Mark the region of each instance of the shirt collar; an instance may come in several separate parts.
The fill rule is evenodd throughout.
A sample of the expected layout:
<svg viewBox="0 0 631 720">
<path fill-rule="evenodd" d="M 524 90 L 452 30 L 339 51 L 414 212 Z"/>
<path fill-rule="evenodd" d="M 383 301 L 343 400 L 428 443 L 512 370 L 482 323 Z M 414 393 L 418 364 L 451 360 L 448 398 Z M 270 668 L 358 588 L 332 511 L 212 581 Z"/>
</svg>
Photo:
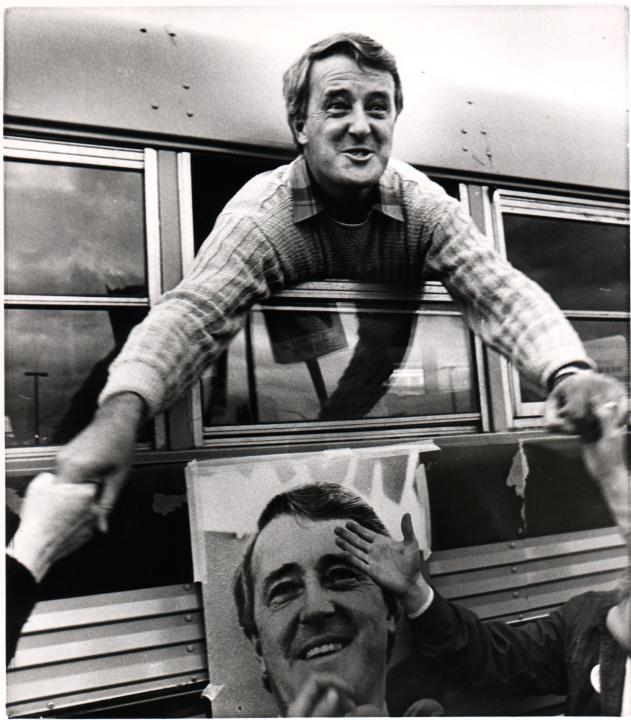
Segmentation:
<svg viewBox="0 0 631 720">
<path fill-rule="evenodd" d="M 293 221 L 297 224 L 318 214 L 325 209 L 313 185 L 304 156 L 301 155 L 290 164 L 289 182 L 293 201 Z M 373 204 L 373 208 L 381 212 L 392 219 L 403 222 L 403 215 L 400 201 L 396 186 L 392 182 L 391 173 L 386 169 L 379 182 L 379 199 Z"/>
</svg>

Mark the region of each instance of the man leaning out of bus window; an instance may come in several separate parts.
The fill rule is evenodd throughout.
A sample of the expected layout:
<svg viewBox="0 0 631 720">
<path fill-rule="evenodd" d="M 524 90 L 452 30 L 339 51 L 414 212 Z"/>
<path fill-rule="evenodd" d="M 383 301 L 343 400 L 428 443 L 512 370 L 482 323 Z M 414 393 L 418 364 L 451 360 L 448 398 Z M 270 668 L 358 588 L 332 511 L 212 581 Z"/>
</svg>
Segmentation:
<svg viewBox="0 0 631 720">
<path fill-rule="evenodd" d="M 524 376 L 548 393 L 546 416 L 549 429 L 579 433 L 596 426 L 591 408 L 607 400 L 617 403 L 619 423 L 627 418 L 623 388 L 614 379 L 598 374 L 572 327 L 547 293 L 500 257 L 456 200 L 416 168 L 390 157 L 395 126 L 403 107 L 403 94 L 395 57 L 373 39 L 356 33 L 341 33 L 312 44 L 284 75 L 283 86 L 289 125 L 300 155 L 293 162 L 252 178 L 223 209 L 189 273 L 176 288 L 166 293 L 129 337 L 121 353 L 111 365 L 108 382 L 99 399 L 100 406 L 91 424 L 57 454 L 57 473 L 69 482 L 99 482 L 103 487 L 100 501 L 102 530 L 126 477 L 140 424 L 170 406 L 223 351 L 242 326 L 250 307 L 276 290 L 306 281 L 329 279 L 420 285 L 427 274 L 440 279 L 463 311 L 466 322 L 487 343 L 511 360 Z"/>
<path fill-rule="evenodd" d="M 401 525 L 403 540 L 398 542 L 356 522 L 347 522 L 345 527 L 336 527 L 337 544 L 351 561 L 379 585 L 399 598 L 409 618 L 418 657 L 433 662 L 444 677 L 460 686 L 507 689 L 516 695 L 566 695 L 566 715 L 631 715 L 631 482 L 624 459 L 626 436 L 614 423 L 610 410 L 607 416 L 599 415 L 606 427 L 600 440 L 593 442 L 590 437 L 582 446 L 585 464 L 597 481 L 626 541 L 628 563 L 615 592 L 586 592 L 571 599 L 548 616 L 519 626 L 512 626 L 501 621 L 481 622 L 473 612 L 440 596 L 423 578 L 420 572 L 419 550 L 409 516 L 405 514 Z"/>
</svg>

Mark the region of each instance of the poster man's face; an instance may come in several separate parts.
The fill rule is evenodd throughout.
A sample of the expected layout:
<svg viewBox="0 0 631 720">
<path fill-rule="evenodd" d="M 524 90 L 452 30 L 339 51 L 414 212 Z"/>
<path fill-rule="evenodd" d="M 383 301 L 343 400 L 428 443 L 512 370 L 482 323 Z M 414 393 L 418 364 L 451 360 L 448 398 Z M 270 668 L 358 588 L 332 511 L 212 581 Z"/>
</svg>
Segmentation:
<svg viewBox="0 0 631 720">
<path fill-rule="evenodd" d="M 359 67 L 354 60 L 343 55 L 334 55 L 314 62 L 310 74 L 310 91 L 306 118 L 295 125 L 296 135 L 312 173 L 320 186 L 332 195 L 342 195 L 350 190 L 366 190 L 377 184 L 389 160 L 396 117 L 394 79 L 389 72 Z"/>
<path fill-rule="evenodd" d="M 396 620 L 388 611 L 382 592 L 374 582 L 350 565 L 336 545 L 333 530 L 340 520 L 315 521 L 284 515 L 273 519 L 258 536 L 252 558 L 252 574 L 254 581 L 254 614 L 260 654 L 266 667 L 273 691 L 282 710 L 292 701 L 313 672 L 330 672 L 350 683 L 356 703 L 369 702 L 379 705 L 384 700 L 388 633 L 394 631 Z"/>
</svg>

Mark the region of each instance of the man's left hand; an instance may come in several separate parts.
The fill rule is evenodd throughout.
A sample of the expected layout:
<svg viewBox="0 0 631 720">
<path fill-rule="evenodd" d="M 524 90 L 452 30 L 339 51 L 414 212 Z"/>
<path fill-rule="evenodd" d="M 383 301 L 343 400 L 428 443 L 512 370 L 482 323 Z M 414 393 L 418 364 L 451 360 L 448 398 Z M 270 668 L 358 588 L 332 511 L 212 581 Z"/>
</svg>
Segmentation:
<svg viewBox="0 0 631 720">
<path fill-rule="evenodd" d="M 598 409 L 606 404 L 613 409 L 613 421 L 616 426 L 625 425 L 628 411 L 625 389 L 623 385 L 613 377 L 589 371 L 568 375 L 556 384 L 548 397 L 545 408 L 544 419 L 548 429 L 555 432 L 580 435 L 583 440 L 592 442 L 600 438 L 602 432 Z"/>
</svg>

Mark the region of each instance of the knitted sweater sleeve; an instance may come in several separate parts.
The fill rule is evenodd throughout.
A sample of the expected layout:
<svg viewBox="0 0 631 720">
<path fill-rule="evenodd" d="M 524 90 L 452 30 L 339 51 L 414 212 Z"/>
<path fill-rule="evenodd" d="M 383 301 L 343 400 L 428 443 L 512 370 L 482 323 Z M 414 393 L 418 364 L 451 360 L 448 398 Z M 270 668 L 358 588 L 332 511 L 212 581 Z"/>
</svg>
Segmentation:
<svg viewBox="0 0 631 720">
<path fill-rule="evenodd" d="M 206 366 L 218 357 L 241 327 L 252 304 L 268 296 L 273 286 L 281 282 L 282 271 L 276 253 L 255 219 L 237 210 L 226 210 L 220 215 L 212 232 L 203 245 L 189 274 L 176 288 L 164 294 L 142 323 L 132 331 L 122 351 L 110 367 L 109 379 L 99 399 L 100 403 L 119 393 L 134 392 L 146 401 L 150 417 L 168 407 L 197 379 Z"/>
<path fill-rule="evenodd" d="M 489 240 L 479 232 L 471 219 L 463 210 L 458 202 L 444 195 L 433 194 L 426 204 L 426 222 L 422 233 L 425 252 L 425 267 L 438 274 L 463 313 L 466 322 L 483 340 L 514 363 L 519 371 L 544 390 L 556 370 L 569 363 L 580 362 L 593 366 L 586 353 L 578 336 L 552 298 L 538 285 L 512 266 L 493 249 Z"/>
</svg>

